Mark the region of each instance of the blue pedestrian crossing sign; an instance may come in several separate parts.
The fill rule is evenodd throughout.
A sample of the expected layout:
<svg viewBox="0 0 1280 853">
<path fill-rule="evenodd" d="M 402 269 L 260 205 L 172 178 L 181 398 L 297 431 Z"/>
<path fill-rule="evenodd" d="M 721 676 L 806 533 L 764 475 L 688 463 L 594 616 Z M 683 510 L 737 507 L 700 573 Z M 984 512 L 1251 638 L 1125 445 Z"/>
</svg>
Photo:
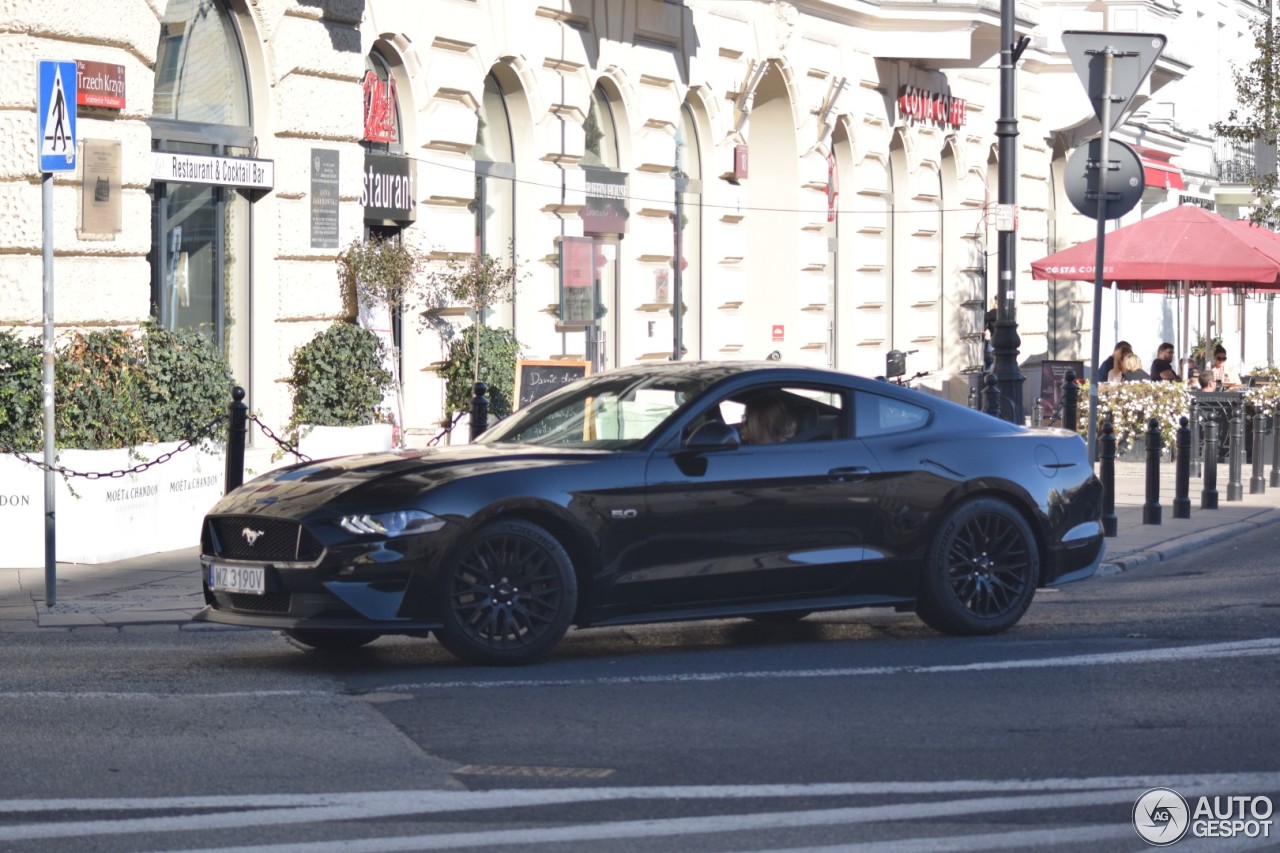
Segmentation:
<svg viewBox="0 0 1280 853">
<path fill-rule="evenodd" d="M 77 82 L 75 61 L 55 61 L 41 60 L 38 64 L 38 130 L 37 147 L 40 172 L 74 171 L 76 167 L 76 92 Z"/>
</svg>

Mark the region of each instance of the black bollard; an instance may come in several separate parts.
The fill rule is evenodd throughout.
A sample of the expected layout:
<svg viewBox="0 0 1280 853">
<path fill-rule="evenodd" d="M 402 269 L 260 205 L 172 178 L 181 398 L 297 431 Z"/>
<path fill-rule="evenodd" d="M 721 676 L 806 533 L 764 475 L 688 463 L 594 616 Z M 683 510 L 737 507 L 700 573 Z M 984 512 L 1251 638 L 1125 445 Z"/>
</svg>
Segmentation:
<svg viewBox="0 0 1280 853">
<path fill-rule="evenodd" d="M 997 380 L 993 372 L 986 372 L 983 378 L 984 389 L 982 393 L 983 405 L 982 412 L 999 418 L 1001 409 L 1000 402 L 1000 394 L 997 384 Z"/>
<path fill-rule="evenodd" d="M 1264 475 L 1264 429 L 1265 423 L 1263 415 L 1259 411 L 1254 414 L 1252 450 L 1252 474 L 1250 484 L 1250 494 L 1264 494 L 1266 489 L 1266 479 Z"/>
<path fill-rule="evenodd" d="M 1069 368 L 1064 375 L 1062 391 L 1062 427 L 1073 432 L 1078 431 L 1078 407 L 1079 389 L 1074 371 Z"/>
<path fill-rule="evenodd" d="M 1105 537 L 1114 537 L 1118 535 L 1118 522 L 1115 510 L 1115 468 L 1116 446 L 1113 423 L 1109 418 L 1104 424 L 1099 442 L 1100 450 L 1100 474 L 1103 487 L 1103 503 L 1102 524 Z"/>
<path fill-rule="evenodd" d="M 1205 434 L 1204 472 L 1202 482 L 1201 509 L 1217 509 L 1219 504 L 1219 497 L 1216 483 L 1217 477 L 1218 449 L 1218 424 L 1213 418 L 1207 418 L 1204 424 Z"/>
<path fill-rule="evenodd" d="M 227 452 L 225 475 L 224 493 L 228 493 L 243 484 L 248 406 L 243 401 L 247 392 L 241 387 L 237 386 L 232 389 L 232 399 L 228 404 Z"/>
<path fill-rule="evenodd" d="M 1242 479 L 1243 459 L 1245 438 L 1243 406 L 1237 405 L 1233 407 L 1229 425 L 1230 432 L 1229 469 L 1226 500 L 1230 502 L 1243 500 L 1243 483 Z"/>
<path fill-rule="evenodd" d="M 1143 507 L 1143 524 L 1158 525 L 1162 523 L 1162 508 L 1160 504 L 1160 468 L 1162 449 L 1159 421 L 1155 418 L 1150 418 L 1146 435 L 1146 500 Z"/>
<path fill-rule="evenodd" d="M 474 442 L 488 427 L 489 401 L 487 395 L 487 385 L 483 382 L 476 382 L 473 389 L 475 396 L 471 399 L 470 422 L 470 440 Z"/>
<path fill-rule="evenodd" d="M 1204 446 L 1203 441 L 1207 435 L 1203 417 L 1198 405 L 1197 400 L 1193 397 L 1190 404 L 1190 422 L 1195 425 L 1195 433 L 1192 452 L 1192 462 L 1193 476 L 1200 478 L 1202 474 L 1201 459 Z"/>
<path fill-rule="evenodd" d="M 1190 458 L 1192 441 L 1188 417 L 1181 417 L 1176 439 L 1175 496 L 1173 503 L 1173 519 L 1189 519 L 1191 506 L 1189 496 Z"/>
<path fill-rule="evenodd" d="M 1272 465 L 1270 477 L 1270 484 L 1272 488 L 1280 488 L 1280 410 L 1269 416 L 1270 427 L 1272 431 Z"/>
</svg>

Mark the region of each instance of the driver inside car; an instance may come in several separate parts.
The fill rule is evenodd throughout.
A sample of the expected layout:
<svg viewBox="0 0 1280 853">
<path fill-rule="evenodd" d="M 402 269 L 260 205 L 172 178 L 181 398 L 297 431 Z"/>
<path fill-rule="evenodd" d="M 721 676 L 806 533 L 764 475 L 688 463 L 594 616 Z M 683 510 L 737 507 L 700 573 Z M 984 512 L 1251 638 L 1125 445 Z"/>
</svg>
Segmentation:
<svg viewBox="0 0 1280 853">
<path fill-rule="evenodd" d="M 777 397 L 769 395 L 750 398 L 746 403 L 739 430 L 742 443 L 750 445 L 780 443 L 795 434 L 796 424 L 786 407 Z"/>
</svg>

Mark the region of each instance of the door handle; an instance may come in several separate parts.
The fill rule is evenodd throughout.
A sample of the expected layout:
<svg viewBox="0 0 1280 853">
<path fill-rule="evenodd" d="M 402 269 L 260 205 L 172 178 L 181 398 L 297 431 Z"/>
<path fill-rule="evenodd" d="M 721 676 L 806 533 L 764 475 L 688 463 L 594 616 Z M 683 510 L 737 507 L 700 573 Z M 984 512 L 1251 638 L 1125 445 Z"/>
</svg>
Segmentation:
<svg viewBox="0 0 1280 853">
<path fill-rule="evenodd" d="M 834 468 L 828 471 L 828 479 L 833 482 L 858 482 L 867 479 L 871 473 L 870 469 L 862 466 L 852 466 Z"/>
</svg>

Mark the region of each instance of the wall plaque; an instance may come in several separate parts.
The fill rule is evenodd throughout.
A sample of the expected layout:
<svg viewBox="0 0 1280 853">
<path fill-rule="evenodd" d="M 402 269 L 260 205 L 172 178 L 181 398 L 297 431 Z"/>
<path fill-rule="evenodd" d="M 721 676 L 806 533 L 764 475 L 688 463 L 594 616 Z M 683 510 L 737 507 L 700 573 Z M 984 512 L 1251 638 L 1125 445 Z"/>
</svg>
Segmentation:
<svg viewBox="0 0 1280 853">
<path fill-rule="evenodd" d="M 334 149 L 311 148 L 310 243 L 312 248 L 337 248 L 339 244 L 339 151 Z"/>
<path fill-rule="evenodd" d="M 121 199 L 122 165 L 121 145 L 120 141 L 85 139 L 81 156 L 83 173 L 81 220 L 81 234 L 115 235 L 122 231 L 122 208 Z"/>
</svg>

